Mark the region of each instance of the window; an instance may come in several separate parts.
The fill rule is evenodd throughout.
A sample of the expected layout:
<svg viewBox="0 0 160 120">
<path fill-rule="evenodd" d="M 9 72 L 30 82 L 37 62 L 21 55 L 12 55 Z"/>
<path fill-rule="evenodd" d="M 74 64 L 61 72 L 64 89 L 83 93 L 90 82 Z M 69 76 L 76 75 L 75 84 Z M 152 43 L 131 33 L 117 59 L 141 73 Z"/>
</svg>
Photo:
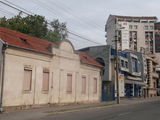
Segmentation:
<svg viewBox="0 0 160 120">
<path fill-rule="evenodd" d="M 71 74 L 67 74 L 67 93 L 71 93 L 72 91 L 72 75 Z"/>
<path fill-rule="evenodd" d="M 94 86 L 93 93 L 96 94 L 97 92 L 97 78 L 94 78 Z"/>
<path fill-rule="evenodd" d="M 42 87 L 42 91 L 48 91 L 49 89 L 49 70 L 47 69 L 43 69 L 43 78 Z"/>
<path fill-rule="evenodd" d="M 148 30 L 148 26 L 146 25 L 144 26 L 145 30 Z"/>
<path fill-rule="evenodd" d="M 23 88 L 24 91 L 31 91 L 31 87 L 32 77 L 32 70 L 30 69 L 24 69 L 24 75 Z"/>
<path fill-rule="evenodd" d="M 138 26 L 136 25 L 134 25 L 134 29 L 138 29 Z"/>
<path fill-rule="evenodd" d="M 145 20 L 147 21 L 141 21 L 141 23 L 147 23 L 149 21 Z"/>
<path fill-rule="evenodd" d="M 153 82 L 153 87 L 156 88 L 156 82 Z"/>
<path fill-rule="evenodd" d="M 124 67 L 125 67 L 124 62 L 124 60 L 121 60 L 121 66 Z"/>
<path fill-rule="evenodd" d="M 136 58 L 132 58 L 132 71 L 134 72 L 138 72 L 138 62 Z"/>
<path fill-rule="evenodd" d="M 154 26 L 150 26 L 150 29 L 153 30 L 154 28 Z"/>
<path fill-rule="evenodd" d="M 120 24 L 118 24 L 118 28 L 121 28 L 123 26 Z"/>
<path fill-rule="evenodd" d="M 132 25 L 129 25 L 129 29 L 132 29 Z"/>
<path fill-rule="evenodd" d="M 86 92 L 86 77 L 84 75 L 82 78 L 82 94 L 85 94 Z"/>
<path fill-rule="evenodd" d="M 128 63 L 129 62 L 125 61 L 125 67 L 128 68 Z"/>
</svg>

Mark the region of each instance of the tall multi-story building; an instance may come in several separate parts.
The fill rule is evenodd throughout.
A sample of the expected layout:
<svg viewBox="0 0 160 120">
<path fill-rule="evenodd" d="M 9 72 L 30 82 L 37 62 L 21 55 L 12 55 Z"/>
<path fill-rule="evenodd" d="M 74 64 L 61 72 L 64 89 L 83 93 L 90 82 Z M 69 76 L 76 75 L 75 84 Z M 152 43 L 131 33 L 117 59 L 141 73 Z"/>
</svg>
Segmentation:
<svg viewBox="0 0 160 120">
<path fill-rule="evenodd" d="M 156 53 L 160 53 L 160 22 L 156 22 L 158 23 L 155 23 L 155 51 Z"/>
<path fill-rule="evenodd" d="M 106 33 L 107 43 L 109 45 L 115 46 L 115 41 L 117 41 L 117 44 L 118 50 L 124 50 L 128 49 L 134 51 L 140 52 L 148 54 L 153 53 L 155 53 L 155 38 L 154 29 L 154 25 L 157 21 L 157 17 L 138 17 L 124 16 L 110 15 L 107 21 L 105 29 Z"/>
</svg>

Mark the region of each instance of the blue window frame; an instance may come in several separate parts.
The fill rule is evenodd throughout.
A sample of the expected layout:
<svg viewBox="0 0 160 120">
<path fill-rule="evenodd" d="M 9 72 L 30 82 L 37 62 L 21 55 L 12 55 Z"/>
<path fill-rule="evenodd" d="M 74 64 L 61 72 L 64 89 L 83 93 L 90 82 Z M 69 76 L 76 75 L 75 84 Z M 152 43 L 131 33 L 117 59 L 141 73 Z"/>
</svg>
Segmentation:
<svg viewBox="0 0 160 120">
<path fill-rule="evenodd" d="M 134 72 L 138 72 L 138 60 L 136 58 L 132 58 L 132 71 Z"/>
</svg>

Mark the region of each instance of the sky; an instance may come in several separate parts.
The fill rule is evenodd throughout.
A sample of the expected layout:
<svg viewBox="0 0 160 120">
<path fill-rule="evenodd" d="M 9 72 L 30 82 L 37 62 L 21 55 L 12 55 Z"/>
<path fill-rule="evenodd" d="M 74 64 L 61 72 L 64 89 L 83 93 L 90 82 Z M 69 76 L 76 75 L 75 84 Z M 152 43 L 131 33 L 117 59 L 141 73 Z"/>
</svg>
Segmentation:
<svg viewBox="0 0 160 120">
<path fill-rule="evenodd" d="M 98 43 L 89 42 L 85 40 L 75 36 L 69 34 L 69 35 L 68 39 L 72 42 L 76 50 L 77 49 L 87 47 L 89 46 L 102 45 L 106 44 L 105 31 L 105 26 L 107 19 L 110 14 L 114 15 L 135 16 L 155 16 L 160 17 L 159 13 L 160 9 L 159 4 L 160 6 L 160 1 L 158 0 L 6 0 L 13 3 L 29 11 L 30 12 L 44 16 L 47 20 L 51 21 L 55 19 L 59 19 L 61 23 L 62 22 L 66 22 L 68 30 L 77 34 L 83 37 L 92 41 L 96 42 Z M 18 13 L 19 12 L 15 10 L 4 5 L 0 3 L 0 17 L 4 16 L 8 17 L 12 17 Z M 5 0 L 0 0 L 1 1 L 7 1 Z"/>
</svg>

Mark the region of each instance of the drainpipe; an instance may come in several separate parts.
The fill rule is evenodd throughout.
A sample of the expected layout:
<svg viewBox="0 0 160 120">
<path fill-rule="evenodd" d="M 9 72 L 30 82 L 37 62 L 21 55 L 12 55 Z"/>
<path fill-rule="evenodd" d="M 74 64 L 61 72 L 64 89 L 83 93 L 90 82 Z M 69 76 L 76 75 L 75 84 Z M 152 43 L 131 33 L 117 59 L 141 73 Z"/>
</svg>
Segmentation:
<svg viewBox="0 0 160 120">
<path fill-rule="evenodd" d="M 2 50 L 2 56 L 3 62 L 2 60 L 3 64 L 2 62 L 2 68 L 1 69 L 2 71 L 1 76 L 2 74 L 1 80 L 2 78 L 1 83 L 1 91 L 0 96 L 1 94 L 0 105 L 0 113 L 3 112 L 3 108 L 2 103 L 3 99 L 3 95 L 4 81 L 4 75 L 5 61 L 5 50 L 7 49 L 8 45 L 7 43 L 3 43 Z"/>
</svg>

